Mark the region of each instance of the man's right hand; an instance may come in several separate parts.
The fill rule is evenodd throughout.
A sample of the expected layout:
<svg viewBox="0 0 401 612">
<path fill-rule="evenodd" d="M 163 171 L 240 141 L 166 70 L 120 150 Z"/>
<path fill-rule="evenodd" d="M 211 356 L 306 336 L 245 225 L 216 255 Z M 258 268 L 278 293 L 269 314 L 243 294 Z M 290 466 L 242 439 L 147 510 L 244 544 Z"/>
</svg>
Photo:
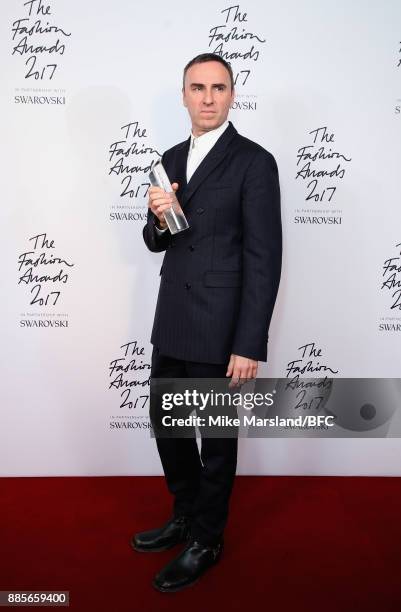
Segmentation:
<svg viewBox="0 0 401 612">
<path fill-rule="evenodd" d="M 173 194 L 165 192 L 163 189 L 153 186 L 149 188 L 148 193 L 149 197 L 148 202 L 148 206 L 152 212 L 157 218 L 157 224 L 160 229 L 167 229 L 167 224 L 164 215 L 164 211 L 170 208 L 175 199 L 175 193 L 178 189 L 178 183 L 172 183 L 172 187 L 174 191 Z"/>
</svg>

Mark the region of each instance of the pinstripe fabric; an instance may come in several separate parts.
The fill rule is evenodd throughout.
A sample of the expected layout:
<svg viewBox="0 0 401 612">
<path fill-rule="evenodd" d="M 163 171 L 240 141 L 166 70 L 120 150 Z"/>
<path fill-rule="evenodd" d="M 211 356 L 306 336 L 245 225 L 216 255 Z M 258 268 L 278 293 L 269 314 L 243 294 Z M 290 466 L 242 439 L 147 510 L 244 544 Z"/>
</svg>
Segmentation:
<svg viewBox="0 0 401 612">
<path fill-rule="evenodd" d="M 208 363 L 226 363 L 231 353 L 262 361 L 267 359 L 268 330 L 279 285 L 282 248 L 279 181 L 277 167 L 274 157 L 259 145 L 239 135 L 231 123 L 193 174 L 187 185 L 185 178 L 189 139 L 167 151 L 163 156 L 163 163 L 171 181 L 179 184 L 177 195 L 190 225 L 189 229 L 174 236 L 167 232 L 160 236 L 155 231 L 153 214 L 149 211 L 147 223 L 143 231 L 145 243 L 152 252 L 165 252 L 151 341 L 164 354 L 179 359 Z"/>
</svg>

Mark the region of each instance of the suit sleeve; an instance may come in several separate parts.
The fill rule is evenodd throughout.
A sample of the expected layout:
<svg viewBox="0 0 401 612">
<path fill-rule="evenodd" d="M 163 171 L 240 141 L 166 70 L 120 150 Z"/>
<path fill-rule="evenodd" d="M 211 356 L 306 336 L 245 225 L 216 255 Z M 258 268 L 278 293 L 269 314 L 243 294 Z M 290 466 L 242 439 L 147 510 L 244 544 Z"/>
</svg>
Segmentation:
<svg viewBox="0 0 401 612">
<path fill-rule="evenodd" d="M 146 245 L 150 251 L 155 252 L 160 252 L 165 251 L 168 247 L 170 243 L 171 238 L 171 234 L 169 230 L 160 235 L 156 232 L 155 225 L 156 217 L 151 211 L 148 207 L 147 218 L 147 222 L 143 229 L 143 238 Z M 162 163 L 164 163 L 164 154 L 162 157 Z"/>
<path fill-rule="evenodd" d="M 280 190 L 277 164 L 273 156 L 262 148 L 257 152 L 247 170 L 242 189 L 242 219 L 243 227 L 242 262 L 242 288 L 239 312 L 232 350 L 233 354 L 261 361 L 267 361 L 267 348 L 268 332 L 280 281 L 282 254 L 282 235 L 280 201 Z"/>
</svg>

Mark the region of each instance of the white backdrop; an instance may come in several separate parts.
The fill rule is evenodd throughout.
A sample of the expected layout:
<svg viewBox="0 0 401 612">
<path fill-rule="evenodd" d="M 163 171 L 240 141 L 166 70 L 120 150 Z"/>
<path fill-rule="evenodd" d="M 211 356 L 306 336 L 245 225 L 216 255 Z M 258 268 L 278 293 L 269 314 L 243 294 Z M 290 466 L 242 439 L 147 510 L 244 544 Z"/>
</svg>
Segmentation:
<svg viewBox="0 0 401 612">
<path fill-rule="evenodd" d="M 399 170 L 401 147 L 401 6 L 398 0 L 324 2 L 317 0 L 230 3 L 205 0 L 201 6 L 179 1 L 144 3 L 121 0 L 31 0 L 5 0 L 0 9 L 2 207 L 0 248 L 2 265 L 0 475 L 96 475 L 161 474 L 161 465 L 149 432 L 147 397 L 151 346 L 149 342 L 162 255 L 148 252 L 142 240 L 149 164 L 166 149 L 188 137 L 190 126 L 180 95 L 183 66 L 196 54 L 214 50 L 231 61 L 236 78 L 237 97 L 229 116 L 239 132 L 263 145 L 275 155 L 280 173 L 284 238 L 284 261 L 281 285 L 270 332 L 269 359 L 259 372 L 267 376 L 287 376 L 290 361 L 325 365 L 348 377 L 400 377 L 401 337 L 401 176 Z M 401 474 L 401 439 L 296 439 L 240 440 L 239 474 Z M 313 343 L 313 356 L 299 347 Z"/>
</svg>

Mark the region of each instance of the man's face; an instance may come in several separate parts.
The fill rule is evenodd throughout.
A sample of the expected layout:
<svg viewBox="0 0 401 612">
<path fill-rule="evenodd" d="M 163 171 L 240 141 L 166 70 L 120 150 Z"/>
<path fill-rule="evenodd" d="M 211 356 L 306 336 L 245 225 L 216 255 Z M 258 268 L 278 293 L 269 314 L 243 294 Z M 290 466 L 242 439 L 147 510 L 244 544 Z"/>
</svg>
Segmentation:
<svg viewBox="0 0 401 612">
<path fill-rule="evenodd" d="M 188 69 L 185 78 L 183 93 L 183 101 L 184 105 L 188 110 L 192 123 L 192 131 L 194 136 L 198 136 L 209 131 L 217 128 L 224 123 L 227 118 L 230 106 L 234 98 L 234 91 L 231 90 L 231 85 L 230 76 L 226 68 L 219 62 L 213 61 L 195 64 Z"/>
</svg>

